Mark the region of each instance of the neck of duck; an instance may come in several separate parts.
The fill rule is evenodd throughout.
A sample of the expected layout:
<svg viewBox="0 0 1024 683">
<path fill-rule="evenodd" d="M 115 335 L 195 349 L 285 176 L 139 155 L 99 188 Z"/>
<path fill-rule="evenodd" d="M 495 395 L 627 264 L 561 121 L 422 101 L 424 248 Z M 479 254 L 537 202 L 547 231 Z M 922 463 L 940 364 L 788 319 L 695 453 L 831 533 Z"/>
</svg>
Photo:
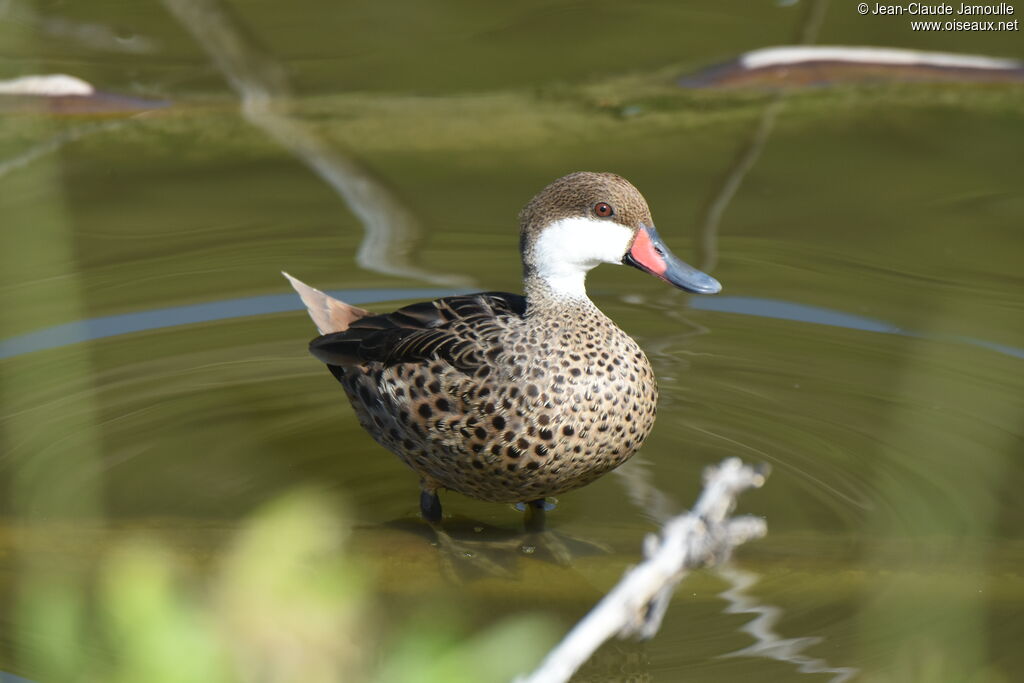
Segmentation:
<svg viewBox="0 0 1024 683">
<path fill-rule="evenodd" d="M 582 310 L 598 311 L 586 294 L 585 281 L 588 271 L 602 263 L 621 264 L 623 255 L 628 249 L 633 237 L 633 231 L 620 224 L 582 216 L 572 216 L 557 220 L 541 227 L 526 224 L 522 226 L 521 248 L 524 271 L 524 286 L 529 312 L 563 316 Z"/>
<path fill-rule="evenodd" d="M 596 309 L 596 307 L 587 295 L 585 287 L 586 271 L 553 273 L 540 271 L 524 263 L 524 290 L 527 300 L 527 310 L 532 314 L 542 313 L 557 316 L 567 315 L 571 311 Z"/>
</svg>

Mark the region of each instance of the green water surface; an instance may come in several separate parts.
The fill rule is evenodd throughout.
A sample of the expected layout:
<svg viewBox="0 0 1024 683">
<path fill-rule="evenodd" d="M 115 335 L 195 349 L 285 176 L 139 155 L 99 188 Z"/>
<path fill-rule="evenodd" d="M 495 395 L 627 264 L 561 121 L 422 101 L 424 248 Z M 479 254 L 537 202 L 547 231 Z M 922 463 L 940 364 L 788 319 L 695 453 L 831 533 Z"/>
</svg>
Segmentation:
<svg viewBox="0 0 1024 683">
<path fill-rule="evenodd" d="M 350 511 L 353 551 L 396 621 L 439 598 L 477 628 L 533 611 L 568 629 L 638 558 L 642 539 L 664 515 L 688 507 L 700 490 L 702 468 L 732 455 L 773 466 L 766 488 L 743 496 L 740 511 L 765 517 L 770 534 L 740 550 L 731 568 L 683 582 L 659 635 L 648 643 L 610 643 L 577 680 L 726 681 L 1011 681 L 1024 669 L 1024 443 L 1024 86 L 980 83 L 849 83 L 789 92 L 684 90 L 673 79 L 748 50 L 812 37 L 816 43 L 895 46 L 1022 58 L 1020 33 L 912 33 L 902 19 L 858 16 L 848 3 L 646 2 L 238 2 L 12 3 L 17 20 L 0 24 L 1 77 L 64 71 L 106 91 L 172 102 L 168 108 L 96 117 L 0 110 L 0 339 L 30 339 L 3 357 L 0 390 L 0 603 L 12 606 L 27 566 L 88 567 L 123 532 L 157 536 L 203 566 L 252 510 L 294 487 L 315 487 Z M 631 269 L 601 267 L 587 281 L 595 302 L 648 351 L 663 393 L 656 428 L 634 463 L 558 501 L 551 527 L 609 548 L 562 568 L 529 551 L 505 557 L 515 577 L 452 581 L 417 521 L 417 479 L 361 431 L 335 380 L 304 348 L 315 330 L 302 311 L 241 310 L 240 300 L 290 293 L 282 268 L 322 289 L 355 291 L 379 311 L 405 304 L 382 290 L 519 289 L 516 212 L 545 183 L 575 169 L 622 173 L 645 193 L 664 240 L 684 259 L 715 274 L 736 306 L 695 299 Z M 126 333 L 25 337 L 63 324 L 206 303 L 219 304 L 214 319 L 194 323 L 178 311 Z M 485 539 L 520 529 L 517 510 L 446 494 L 452 527 Z M 34 678 L 17 621 L 10 609 L 0 619 L 0 669 Z M 384 197 L 368 219 L 331 178 L 368 178 Z M 108 26 L 109 41 L 53 26 Z M 779 316 L 779 302 L 810 312 L 806 321 Z M 831 326 L 825 313 L 849 314 L 861 321 Z M 745 607 L 724 592 L 741 583 Z M 379 225 L 409 228 L 384 238 Z"/>
</svg>

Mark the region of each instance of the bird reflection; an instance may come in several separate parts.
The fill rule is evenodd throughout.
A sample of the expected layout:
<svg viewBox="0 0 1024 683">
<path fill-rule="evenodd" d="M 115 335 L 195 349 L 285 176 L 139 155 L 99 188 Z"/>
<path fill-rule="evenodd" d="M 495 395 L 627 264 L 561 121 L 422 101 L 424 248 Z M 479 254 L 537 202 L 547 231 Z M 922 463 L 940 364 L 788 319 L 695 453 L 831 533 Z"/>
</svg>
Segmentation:
<svg viewBox="0 0 1024 683">
<path fill-rule="evenodd" d="M 527 558 L 565 568 L 571 567 L 575 558 L 610 553 L 612 549 L 602 543 L 548 529 L 545 524 L 546 509 L 531 509 L 527 515 L 523 530 L 503 528 L 462 516 L 446 517 L 443 524 L 437 523 L 426 525 L 418 517 L 392 521 L 388 526 L 419 536 L 437 548 L 441 574 L 452 583 L 464 583 L 483 578 L 514 579 L 519 574 L 520 562 Z"/>
</svg>

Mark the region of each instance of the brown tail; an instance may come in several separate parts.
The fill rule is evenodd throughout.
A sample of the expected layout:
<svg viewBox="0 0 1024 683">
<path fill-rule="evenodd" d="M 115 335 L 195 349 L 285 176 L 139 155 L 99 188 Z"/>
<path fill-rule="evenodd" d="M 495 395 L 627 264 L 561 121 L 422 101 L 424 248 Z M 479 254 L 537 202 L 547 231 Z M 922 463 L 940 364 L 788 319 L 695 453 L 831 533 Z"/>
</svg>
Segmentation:
<svg viewBox="0 0 1024 683">
<path fill-rule="evenodd" d="M 373 314 L 366 310 L 353 306 L 333 298 L 318 290 L 309 286 L 282 270 L 282 274 L 287 278 L 306 306 L 308 313 L 321 334 L 346 331 L 353 321 Z"/>
</svg>

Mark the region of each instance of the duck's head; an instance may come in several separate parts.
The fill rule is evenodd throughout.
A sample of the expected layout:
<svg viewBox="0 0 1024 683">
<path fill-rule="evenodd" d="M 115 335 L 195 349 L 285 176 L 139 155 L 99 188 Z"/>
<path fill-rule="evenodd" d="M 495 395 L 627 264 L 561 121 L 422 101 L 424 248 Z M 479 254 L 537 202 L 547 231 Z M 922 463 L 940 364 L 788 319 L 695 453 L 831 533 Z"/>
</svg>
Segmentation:
<svg viewBox="0 0 1024 683">
<path fill-rule="evenodd" d="M 671 253 L 658 235 L 646 201 L 640 192 L 624 178 L 611 173 L 576 172 L 555 180 L 534 197 L 521 212 L 521 249 L 526 279 L 542 283 L 556 295 L 575 297 L 585 296 L 584 283 L 586 272 L 601 263 L 626 264 L 647 272 L 681 289 L 694 293 L 713 294 L 721 290 L 721 284 L 712 277 L 688 265 Z"/>
</svg>

